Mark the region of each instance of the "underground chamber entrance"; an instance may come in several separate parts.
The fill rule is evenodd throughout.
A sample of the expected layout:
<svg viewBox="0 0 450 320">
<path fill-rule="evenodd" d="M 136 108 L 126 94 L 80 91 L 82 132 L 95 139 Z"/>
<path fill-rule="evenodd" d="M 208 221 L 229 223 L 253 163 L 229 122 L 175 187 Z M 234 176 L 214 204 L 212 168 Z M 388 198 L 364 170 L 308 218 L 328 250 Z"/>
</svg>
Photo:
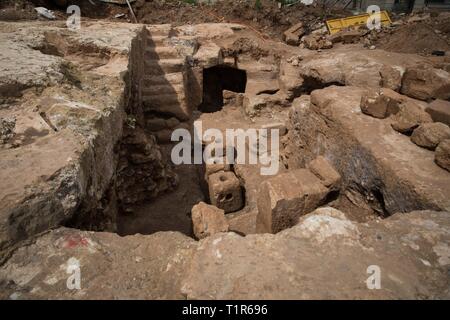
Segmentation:
<svg viewBox="0 0 450 320">
<path fill-rule="evenodd" d="M 203 101 L 198 110 L 205 113 L 213 113 L 221 110 L 224 105 L 223 91 L 226 90 L 238 93 L 244 93 L 246 88 L 247 78 L 246 71 L 223 65 L 219 65 L 203 69 Z"/>
</svg>

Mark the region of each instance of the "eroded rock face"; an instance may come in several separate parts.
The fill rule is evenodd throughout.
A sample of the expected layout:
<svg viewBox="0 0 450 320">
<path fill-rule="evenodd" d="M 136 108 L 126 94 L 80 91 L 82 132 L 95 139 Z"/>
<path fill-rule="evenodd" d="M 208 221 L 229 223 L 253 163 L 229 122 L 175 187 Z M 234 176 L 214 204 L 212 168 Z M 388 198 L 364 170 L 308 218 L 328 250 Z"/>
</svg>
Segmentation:
<svg viewBox="0 0 450 320">
<path fill-rule="evenodd" d="M 446 139 L 450 139 L 450 128 L 446 125 L 442 123 L 436 122 L 434 123 L 426 123 L 421 125 L 415 130 L 411 136 L 411 141 L 418 145 L 418 146 L 433 150 L 437 147 L 437 145 L 441 142 Z"/>
</svg>

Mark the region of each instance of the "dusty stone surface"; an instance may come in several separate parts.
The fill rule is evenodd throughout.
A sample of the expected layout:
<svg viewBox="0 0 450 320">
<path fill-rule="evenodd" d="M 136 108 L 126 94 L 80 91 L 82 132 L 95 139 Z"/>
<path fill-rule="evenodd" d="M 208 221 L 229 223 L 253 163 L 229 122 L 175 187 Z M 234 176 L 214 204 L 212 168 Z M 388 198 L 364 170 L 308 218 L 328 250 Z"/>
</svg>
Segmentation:
<svg viewBox="0 0 450 320">
<path fill-rule="evenodd" d="M 111 233 L 84 232 L 72 229 L 61 228 L 44 234 L 31 243 L 17 250 L 7 263 L 1 267 L 0 273 L 1 299 L 46 299 L 50 298 L 69 299 L 183 299 L 184 297 L 180 290 L 180 281 L 189 260 L 196 246 L 196 241 L 179 233 L 171 232 L 159 233 L 149 236 L 137 235 L 123 238 Z M 81 290 L 68 290 L 67 285 L 68 275 L 66 271 L 71 257 L 79 261 L 81 280 Z"/>
<path fill-rule="evenodd" d="M 421 125 L 415 130 L 411 136 L 411 141 L 421 147 L 427 148 L 433 150 L 436 148 L 439 143 L 446 139 L 450 139 L 450 128 L 445 124 L 438 122 L 433 123 L 426 123 Z"/>
<path fill-rule="evenodd" d="M 266 234 L 241 237 L 234 233 L 219 233 L 198 242 L 178 233 L 167 232 L 146 236 L 139 235 L 122 238 L 108 233 L 85 232 L 63 228 L 45 233 L 15 252 L 7 262 L 0 267 L 1 297 L 5 299 L 42 299 L 53 298 L 76 299 L 316 299 L 432 299 L 449 297 L 449 281 L 447 272 L 449 267 L 449 212 L 419 211 L 365 224 L 352 222 L 346 218 L 344 213 L 331 208 L 322 208 L 302 218 L 296 226 L 274 235 Z M 66 285 L 69 275 L 66 271 L 70 258 L 75 258 L 80 262 L 81 290 L 68 290 Z M 367 270 L 372 264 L 381 268 L 381 290 L 368 290 L 366 283 L 370 275 Z"/>
<path fill-rule="evenodd" d="M 448 243 L 449 239 L 448 226 L 448 213 L 427 211 L 410 213 L 389 218 L 381 222 L 375 221 L 369 224 L 360 224 L 349 221 L 342 214 L 331 209 L 321 209 L 302 218 L 298 225 L 274 235 L 250 235 L 244 238 L 232 233 L 215 235 L 200 242 L 189 267 L 182 289 L 189 299 L 345 299 L 362 298 L 366 299 L 425 298 L 448 297 Z M 381 290 L 368 290 L 366 284 L 368 276 L 367 267 L 376 264 L 381 268 Z M 203 261 L 211 262 L 206 265 Z"/>
<path fill-rule="evenodd" d="M 229 225 L 225 217 L 223 210 L 211 205 L 207 205 L 205 202 L 201 202 L 192 208 L 192 218 L 194 233 L 197 239 L 202 239 L 220 232 L 227 232 L 229 228 Z"/>
<path fill-rule="evenodd" d="M 422 109 L 418 104 L 412 103 L 407 103 L 402 105 L 400 111 L 393 117 L 392 128 L 401 133 L 407 134 L 411 134 L 419 125 L 432 122 L 431 116 Z"/>
<path fill-rule="evenodd" d="M 435 160 L 438 165 L 448 171 L 450 171 L 450 140 L 448 139 L 441 142 L 436 149 L 435 156 Z"/>
<path fill-rule="evenodd" d="M 423 60 L 414 55 L 404 56 L 406 55 L 391 53 L 387 54 L 381 50 L 350 50 L 339 50 L 311 55 L 305 55 L 298 69 L 300 75 L 305 81 L 305 88 L 313 86 L 317 89 L 318 84 L 322 86 L 335 84 L 351 86 L 356 86 L 372 88 L 379 88 L 382 86 L 395 90 L 400 87 L 403 75 L 406 69 L 410 65 L 414 65 Z"/>
<path fill-rule="evenodd" d="M 448 101 L 443 100 L 439 99 L 437 99 L 430 103 L 426 109 L 426 113 L 427 111 L 431 116 L 434 122 L 441 122 L 446 124 L 450 126 L 450 102 Z"/>
</svg>

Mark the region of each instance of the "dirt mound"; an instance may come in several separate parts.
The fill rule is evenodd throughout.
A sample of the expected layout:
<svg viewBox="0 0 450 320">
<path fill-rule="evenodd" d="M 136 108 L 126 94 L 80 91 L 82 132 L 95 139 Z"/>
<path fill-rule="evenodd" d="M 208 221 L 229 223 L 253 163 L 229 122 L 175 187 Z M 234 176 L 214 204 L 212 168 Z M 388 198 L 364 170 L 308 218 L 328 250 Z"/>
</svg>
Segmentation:
<svg viewBox="0 0 450 320">
<path fill-rule="evenodd" d="M 443 51 L 450 51 L 450 12 L 426 12 L 410 15 L 395 17 L 393 25 L 389 29 L 378 36 L 379 41 L 376 46 L 389 51 L 408 53 L 429 54 L 436 50 Z"/>
<path fill-rule="evenodd" d="M 0 2 L 0 21 L 11 21 L 28 20 L 32 20 L 37 18 L 36 11 L 35 13 L 34 7 L 29 1 L 19 0 L 17 1 L 8 0 Z"/>
<path fill-rule="evenodd" d="M 281 38 L 282 33 L 292 25 L 301 21 L 308 26 L 313 26 L 319 24 L 329 18 L 341 17 L 352 14 L 341 10 L 333 10 L 318 6 L 305 6 L 300 3 L 290 6 L 279 8 L 276 1 L 263 0 L 259 1 L 243 1 L 225 0 L 209 5 L 195 5 L 179 1 L 165 1 L 157 0 L 149 2 L 144 0 L 139 0 L 132 6 L 134 7 L 139 23 L 153 24 L 170 23 L 177 25 L 222 22 L 231 22 L 249 25 L 264 34 L 271 37 Z"/>
<path fill-rule="evenodd" d="M 449 41 L 440 34 L 435 31 L 439 29 L 434 29 L 428 24 L 422 22 L 416 24 L 400 26 L 395 32 L 381 40 L 380 48 L 390 51 L 406 53 L 423 53 L 428 54 L 436 50 L 449 51 L 450 49 Z"/>
</svg>

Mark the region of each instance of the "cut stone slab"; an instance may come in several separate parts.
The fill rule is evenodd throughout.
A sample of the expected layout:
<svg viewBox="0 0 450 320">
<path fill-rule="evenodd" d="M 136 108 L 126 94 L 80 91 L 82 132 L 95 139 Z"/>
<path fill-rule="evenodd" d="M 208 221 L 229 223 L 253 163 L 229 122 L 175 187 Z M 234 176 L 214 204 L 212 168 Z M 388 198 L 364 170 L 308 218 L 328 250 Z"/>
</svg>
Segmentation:
<svg viewBox="0 0 450 320">
<path fill-rule="evenodd" d="M 450 174 L 438 167 L 434 161 L 434 152 L 417 146 L 410 141 L 410 137 L 398 133 L 391 128 L 389 121 L 383 121 L 364 115 L 360 110 L 361 97 L 365 90 L 357 87 L 341 87 L 333 86 L 325 89 L 312 91 L 310 104 L 295 104 L 295 109 L 290 114 L 291 120 L 287 123 L 291 142 L 288 147 L 292 152 L 301 154 L 295 161 L 289 164 L 290 168 L 304 167 L 319 155 L 323 155 L 342 176 L 342 191 L 357 188 L 368 199 L 383 199 L 384 214 L 389 215 L 399 212 L 408 212 L 420 209 L 450 210 Z M 377 201 L 368 201 L 370 207 L 377 208 Z"/>
<path fill-rule="evenodd" d="M 450 102 L 448 101 L 443 100 L 439 99 L 436 99 L 427 106 L 426 110 L 431 116 L 434 122 L 441 122 L 446 124 L 450 126 Z"/>
<path fill-rule="evenodd" d="M 435 156 L 435 162 L 441 167 L 447 170 L 448 171 L 450 171 L 450 139 L 448 139 L 441 142 L 436 149 Z"/>
<path fill-rule="evenodd" d="M 429 149 L 434 150 L 441 141 L 448 139 L 450 139 L 450 127 L 445 124 L 438 122 L 433 123 L 427 123 L 420 125 L 417 129 L 416 128 L 411 136 L 411 141 L 417 145 Z"/>
<path fill-rule="evenodd" d="M 406 95 L 420 100 L 441 99 L 446 100 L 450 98 L 450 74 L 442 69 L 437 69 L 427 65 L 421 65 L 407 68 L 403 78 L 401 92 Z"/>
<path fill-rule="evenodd" d="M 260 233 L 275 233 L 295 225 L 299 217 L 312 211 L 322 204 L 329 191 L 315 175 L 306 169 L 299 169 L 286 172 L 278 175 L 263 182 L 260 188 L 257 201 L 258 211 L 256 232 Z"/>
<path fill-rule="evenodd" d="M 197 239 L 202 239 L 217 233 L 223 232 L 227 232 L 229 228 L 229 225 L 225 217 L 223 210 L 211 205 L 209 205 L 203 202 L 201 202 L 192 208 L 192 218 L 194 234 Z"/>
<path fill-rule="evenodd" d="M 319 156 L 308 164 L 308 169 L 315 175 L 319 178 L 323 185 L 333 191 L 339 190 L 339 185 L 341 182 L 341 176 L 330 164 L 323 156 Z"/>
<path fill-rule="evenodd" d="M 211 204 L 223 210 L 227 213 L 236 211 L 240 209 L 244 206 L 244 201 L 242 191 L 239 180 L 233 172 L 229 171 L 219 171 L 208 176 L 209 193 Z"/>
<path fill-rule="evenodd" d="M 410 134 L 420 125 L 426 123 L 431 123 L 432 119 L 430 115 L 423 110 L 420 106 L 414 103 L 409 102 L 402 105 L 400 110 L 392 119 L 392 128 L 397 131 L 404 134 Z"/>
</svg>

